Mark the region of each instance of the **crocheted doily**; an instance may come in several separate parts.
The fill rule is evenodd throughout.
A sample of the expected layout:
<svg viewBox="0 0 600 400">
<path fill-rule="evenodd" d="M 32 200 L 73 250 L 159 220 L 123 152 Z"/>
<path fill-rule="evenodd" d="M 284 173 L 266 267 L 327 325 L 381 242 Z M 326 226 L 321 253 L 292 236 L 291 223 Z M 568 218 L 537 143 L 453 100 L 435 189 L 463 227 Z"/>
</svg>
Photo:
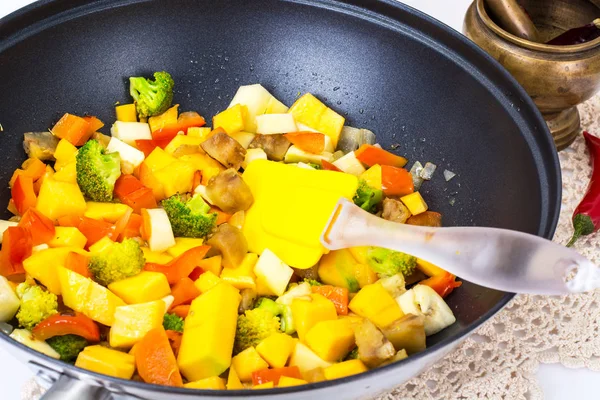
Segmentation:
<svg viewBox="0 0 600 400">
<path fill-rule="evenodd" d="M 559 363 L 572 368 L 585 367 L 600 372 L 600 290 L 591 293 L 557 297 L 518 295 L 501 312 L 466 340 L 454 351 L 424 373 L 386 394 L 376 400 L 440 400 L 517 399 L 537 400 L 544 398 L 535 375 L 539 363 Z M 581 134 L 571 147 L 559 153 L 563 176 L 563 195 L 560 219 L 554 240 L 562 244 L 567 243 L 572 233 L 571 216 L 587 187 L 591 171 L 584 140 Z M 600 136 L 600 94 L 579 107 L 583 128 Z M 599 235 L 582 236 L 575 248 L 596 264 L 600 266 Z M 38 399 L 43 390 L 33 379 L 23 389 L 23 399 L 28 400 Z"/>
</svg>

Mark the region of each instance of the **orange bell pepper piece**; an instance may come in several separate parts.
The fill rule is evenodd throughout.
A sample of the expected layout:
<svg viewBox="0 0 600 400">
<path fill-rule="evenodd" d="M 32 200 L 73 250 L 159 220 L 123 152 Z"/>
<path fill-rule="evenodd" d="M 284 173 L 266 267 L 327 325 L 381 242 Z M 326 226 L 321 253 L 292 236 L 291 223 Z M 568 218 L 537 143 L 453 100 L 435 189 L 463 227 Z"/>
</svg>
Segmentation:
<svg viewBox="0 0 600 400">
<path fill-rule="evenodd" d="M 80 336 L 91 342 L 100 342 L 100 334 L 98 326 L 95 322 L 88 317 L 80 313 L 76 313 L 76 315 L 64 315 L 56 314 L 49 317 L 39 323 L 32 331 L 33 336 L 37 339 L 44 340 L 57 336 L 71 334 Z"/>
<path fill-rule="evenodd" d="M 276 387 L 279 382 L 279 379 L 283 376 L 299 379 L 303 379 L 299 369 L 296 365 L 287 367 L 268 369 L 259 370 L 252 373 L 252 382 L 254 386 L 270 382 L 273 382 Z"/>
<path fill-rule="evenodd" d="M 88 267 L 90 259 L 86 255 L 74 252 L 69 252 L 66 258 L 65 263 L 65 268 L 66 268 L 83 276 L 88 278 L 92 278 L 92 275 Z"/>
<path fill-rule="evenodd" d="M 368 144 L 363 144 L 359 149 L 355 151 L 355 155 L 358 160 L 370 167 L 376 164 L 385 165 L 401 168 L 407 163 L 407 159 L 389 152 L 376 146 Z"/>
<path fill-rule="evenodd" d="M 136 346 L 135 355 L 137 371 L 142 379 L 147 383 L 162 385 L 179 387 L 184 386 L 174 353 L 164 328 L 160 327 L 148 332 L 140 342 Z"/>
<path fill-rule="evenodd" d="M 439 213 L 431 211 L 426 211 L 420 214 L 412 216 L 406 221 L 406 224 L 413 225 L 421 226 L 438 227 L 442 227 L 442 215 Z"/>
<path fill-rule="evenodd" d="M 76 227 L 88 240 L 85 248 L 87 248 L 106 236 L 114 240 L 115 228 L 111 223 L 80 216 L 76 217 L 68 216 L 70 217 L 63 217 L 58 219 L 59 226 L 67 226 Z"/>
<path fill-rule="evenodd" d="M 55 227 L 53 221 L 34 208 L 29 208 L 24 214 L 19 222 L 18 226 L 25 228 L 31 233 L 32 238 L 32 242 L 34 246 L 48 242 L 55 236 Z"/>
<path fill-rule="evenodd" d="M 131 175 L 122 175 L 116 182 L 114 192 L 115 196 L 123 203 L 131 207 L 135 213 L 140 213 L 142 208 L 152 209 L 157 207 L 157 203 L 152 191 L 152 190 L 144 186 L 140 180 Z"/>
<path fill-rule="evenodd" d="M 121 175 L 115 183 L 114 191 L 114 195 L 122 202 L 122 198 L 135 191 L 146 187 L 133 175 Z"/>
<path fill-rule="evenodd" d="M 22 263 L 25 259 L 31 255 L 33 246 L 31 234 L 28 230 L 22 227 L 17 226 L 15 227 L 9 227 L 3 234 L 2 245 L 2 249 L 0 252 L 0 275 L 7 277 L 18 274 L 24 274 L 25 272 Z"/>
<path fill-rule="evenodd" d="M 385 165 L 381 165 L 382 173 L 382 187 L 383 191 L 386 196 L 402 196 L 410 194 L 414 192 L 414 186 L 411 174 L 406 169 Z"/>
<path fill-rule="evenodd" d="M 7 206 L 7 210 L 13 214 L 14 216 L 19 215 L 19 213 L 15 205 L 15 203 L 13 199 L 11 198 Z"/>
<path fill-rule="evenodd" d="M 9 183 L 9 187 L 13 187 L 16 179 L 19 175 L 23 175 L 31 178 L 34 182 L 43 176 L 46 172 L 46 166 L 43 162 L 38 159 L 34 158 L 30 158 L 22 164 L 22 169 L 16 169 L 13 174 Z"/>
<path fill-rule="evenodd" d="M 87 121 L 89 125 L 89 132 L 92 134 L 100 129 L 104 126 L 104 124 L 101 120 L 94 116 L 84 116 L 83 119 Z M 85 142 L 81 144 L 82 146 Z"/>
<path fill-rule="evenodd" d="M 174 298 L 171 308 L 173 308 L 180 305 L 189 303 L 201 294 L 198 288 L 195 286 L 193 281 L 188 277 L 184 277 L 179 281 L 172 287 L 171 294 Z"/>
<path fill-rule="evenodd" d="M 206 123 L 205 119 L 196 112 L 184 112 L 179 115 L 178 119 L 176 124 L 169 124 L 151 133 L 154 140 L 166 140 L 170 141 L 182 130 L 186 135 L 188 128 L 193 127 L 203 127 Z"/>
<path fill-rule="evenodd" d="M 75 146 L 81 146 L 90 138 L 94 131 L 90 131 L 90 123 L 85 119 L 72 114 L 66 113 L 54 126 L 51 130 L 52 133 L 59 138 L 65 139 Z"/>
<path fill-rule="evenodd" d="M 19 214 L 23 214 L 30 208 L 35 207 L 37 200 L 37 196 L 34 191 L 33 182 L 32 178 L 24 175 L 18 175 L 13 186 L 11 190 L 11 194 L 14 201 L 15 206 Z"/>
<path fill-rule="evenodd" d="M 173 307 L 169 312 L 178 316 L 184 319 L 188 316 L 190 309 L 191 305 L 178 305 L 180 306 Z"/>
<path fill-rule="evenodd" d="M 315 154 L 320 154 L 324 151 L 325 145 L 325 137 L 323 134 L 314 132 L 297 132 L 295 133 L 288 133 L 284 135 L 291 143 L 299 148 L 304 151 Z"/>
<path fill-rule="evenodd" d="M 427 285 L 433 289 L 443 298 L 450 294 L 454 289 L 461 286 L 462 282 L 456 280 L 456 276 L 446 271 L 442 273 L 434 276 L 420 282 L 420 284 Z"/>
<path fill-rule="evenodd" d="M 338 287 L 330 285 L 323 285 L 321 286 L 312 286 L 312 292 L 320 294 L 330 300 L 334 305 L 336 309 L 338 315 L 348 315 L 349 290 L 346 288 Z"/>
<path fill-rule="evenodd" d="M 189 277 L 192 271 L 197 267 L 199 262 L 204 258 L 211 246 L 204 245 L 192 248 L 166 264 L 146 263 L 144 270 L 149 271 L 162 272 L 167 278 L 169 284 L 173 285 L 185 277 Z"/>
<path fill-rule="evenodd" d="M 157 146 L 163 149 L 168 145 L 171 139 L 160 139 L 162 140 L 154 139 L 152 140 L 148 139 L 143 140 L 135 140 L 136 147 L 145 154 L 145 157 L 148 157 Z"/>
<path fill-rule="evenodd" d="M 138 214 L 131 214 L 127 224 L 124 229 L 121 233 L 121 239 L 136 237 L 140 237 L 141 235 L 140 230 L 142 222 L 142 217 Z"/>
</svg>

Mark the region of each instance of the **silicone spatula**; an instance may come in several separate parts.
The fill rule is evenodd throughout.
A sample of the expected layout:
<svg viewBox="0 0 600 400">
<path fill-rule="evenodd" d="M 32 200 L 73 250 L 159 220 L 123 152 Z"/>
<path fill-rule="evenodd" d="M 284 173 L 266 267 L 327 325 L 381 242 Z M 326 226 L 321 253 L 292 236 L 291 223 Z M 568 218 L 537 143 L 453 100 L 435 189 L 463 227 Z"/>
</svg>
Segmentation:
<svg viewBox="0 0 600 400">
<path fill-rule="evenodd" d="M 589 291 L 600 287 L 600 269 L 575 251 L 538 236 L 510 230 L 480 227 L 449 227 L 439 228 L 414 226 L 388 221 L 368 213 L 346 199 L 340 198 L 321 236 L 322 244 L 330 250 L 359 246 L 377 246 L 407 253 L 435 264 L 465 280 L 490 288 L 509 292 L 550 295 L 557 295 Z"/>
</svg>

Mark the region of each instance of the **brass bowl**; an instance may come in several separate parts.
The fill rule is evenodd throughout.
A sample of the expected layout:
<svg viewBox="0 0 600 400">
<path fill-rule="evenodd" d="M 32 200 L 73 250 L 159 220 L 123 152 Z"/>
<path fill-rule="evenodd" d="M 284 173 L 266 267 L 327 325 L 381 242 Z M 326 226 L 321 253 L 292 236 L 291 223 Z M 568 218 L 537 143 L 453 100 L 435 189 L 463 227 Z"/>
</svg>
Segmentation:
<svg viewBox="0 0 600 400">
<path fill-rule="evenodd" d="M 558 151 L 568 147 L 575 139 L 580 130 L 580 117 L 576 106 L 592 97 L 600 88 L 600 38 L 581 44 L 569 46 L 554 46 L 529 41 L 510 34 L 498 26 L 489 16 L 483 0 L 474 0 L 465 17 L 463 29 L 465 34 L 504 66 L 526 90 L 542 113 L 554 138 Z M 600 15 L 600 6 L 597 0 L 523 0 L 521 2 L 535 23 L 543 40 L 546 41 L 571 28 L 587 24 Z"/>
</svg>

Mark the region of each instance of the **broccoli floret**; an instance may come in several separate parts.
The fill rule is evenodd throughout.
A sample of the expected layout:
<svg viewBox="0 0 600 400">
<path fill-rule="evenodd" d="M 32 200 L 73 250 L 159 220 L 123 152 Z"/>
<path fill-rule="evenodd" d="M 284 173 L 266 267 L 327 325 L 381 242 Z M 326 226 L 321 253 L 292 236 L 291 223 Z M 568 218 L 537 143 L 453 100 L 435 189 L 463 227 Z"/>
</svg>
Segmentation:
<svg viewBox="0 0 600 400">
<path fill-rule="evenodd" d="M 359 185 L 353 198 L 354 203 L 363 209 L 371 213 L 376 213 L 379 204 L 383 198 L 383 191 L 379 189 L 375 189 L 369 186 L 366 181 L 361 179 L 359 182 Z"/>
<path fill-rule="evenodd" d="M 171 330 L 179 332 L 183 332 L 184 325 L 184 321 L 182 318 L 175 314 L 166 313 L 164 316 L 163 321 L 163 326 L 165 330 Z"/>
<path fill-rule="evenodd" d="M 95 140 L 89 140 L 79 150 L 76 157 L 76 174 L 77 182 L 83 194 L 93 201 L 111 202 L 113 198 L 113 194 L 115 183 L 121 174 L 119 153 L 114 153 L 106 154 L 105 150 L 99 142 Z"/>
<path fill-rule="evenodd" d="M 45 319 L 57 313 L 58 304 L 56 295 L 47 291 L 40 286 L 34 285 L 25 282 L 18 285 L 16 290 L 17 294 L 21 301 L 21 305 L 16 317 L 20 326 L 30 331 L 39 323 Z"/>
<path fill-rule="evenodd" d="M 358 359 L 358 347 L 355 347 L 351 352 L 347 354 L 343 361 Z"/>
<path fill-rule="evenodd" d="M 163 113 L 171 106 L 173 98 L 173 93 L 174 81 L 169 73 L 163 71 L 154 73 L 154 81 L 141 77 L 130 77 L 130 94 L 135 101 L 138 114 L 142 118 L 158 115 Z"/>
<path fill-rule="evenodd" d="M 237 354 L 250 347 L 258 345 L 261 341 L 275 333 L 280 332 L 280 319 L 269 310 L 259 308 L 251 310 L 247 310 L 244 315 L 238 316 L 233 353 Z"/>
<path fill-rule="evenodd" d="M 255 307 L 257 309 L 262 309 L 270 312 L 274 316 L 279 317 L 280 323 L 280 331 L 291 335 L 296 331 L 292 316 L 291 307 L 288 305 L 278 303 L 268 298 L 263 297 L 257 300 Z"/>
<path fill-rule="evenodd" d="M 87 340 L 80 336 L 72 334 L 67 334 L 69 335 L 55 336 L 46 340 L 47 343 L 60 355 L 60 359 L 64 361 L 72 361 L 76 359 L 78 355 L 88 344 Z"/>
<path fill-rule="evenodd" d="M 411 275 L 414 271 L 416 267 L 416 257 L 400 252 L 377 247 L 370 247 L 367 252 L 367 261 L 372 270 L 382 277 L 391 276 L 401 272 L 405 277 Z"/>
<path fill-rule="evenodd" d="M 311 279 L 304 279 L 304 282 L 308 283 L 311 286 L 322 286 L 322 283 L 318 282 L 317 280 Z"/>
<path fill-rule="evenodd" d="M 137 241 L 133 239 L 126 239 L 121 243 L 115 242 L 105 249 L 98 253 L 93 254 L 90 260 L 89 269 L 100 284 L 107 286 L 111 283 L 117 281 L 136 275 L 140 273 L 145 263 L 144 255 Z"/>
<path fill-rule="evenodd" d="M 216 225 L 217 213 L 208 213 L 210 206 L 206 204 L 200 195 L 196 194 L 188 201 L 185 203 L 179 195 L 172 196 L 162 201 L 162 206 L 167 214 L 172 226 L 173 232 L 176 237 L 204 238 L 213 230 Z"/>
<path fill-rule="evenodd" d="M 313 168 L 317 170 L 321 170 L 322 168 L 323 167 L 319 164 L 312 163 L 308 163 L 306 164 Z"/>
</svg>

